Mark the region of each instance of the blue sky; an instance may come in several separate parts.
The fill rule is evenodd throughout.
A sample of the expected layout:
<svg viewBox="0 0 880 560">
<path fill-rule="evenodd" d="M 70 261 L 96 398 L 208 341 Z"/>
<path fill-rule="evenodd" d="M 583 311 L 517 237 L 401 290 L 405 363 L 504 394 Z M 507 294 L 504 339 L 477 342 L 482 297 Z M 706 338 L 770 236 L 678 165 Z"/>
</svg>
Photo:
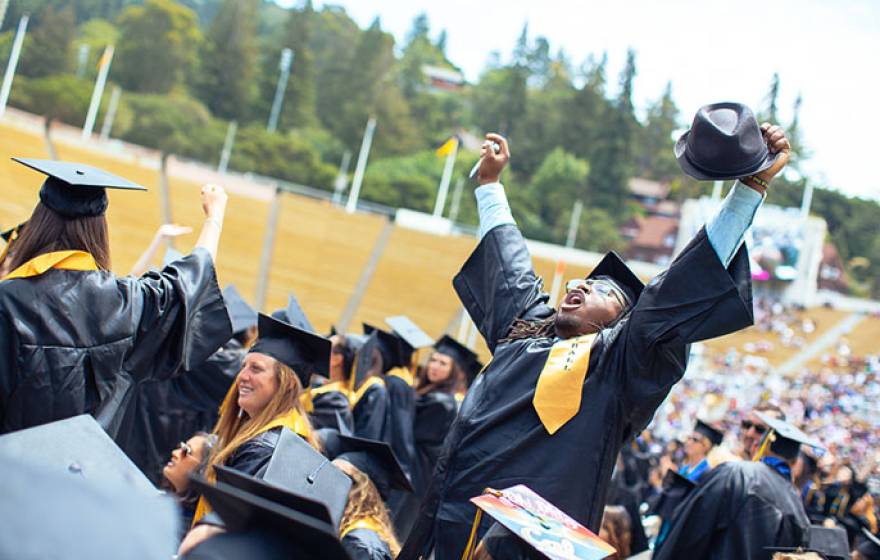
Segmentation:
<svg viewBox="0 0 880 560">
<path fill-rule="evenodd" d="M 608 52 L 610 81 L 614 82 L 629 46 L 637 50 L 637 74 L 634 98 L 639 108 L 660 95 L 667 81 L 673 82 L 673 93 L 685 121 L 703 104 L 723 100 L 741 101 L 755 107 L 762 103 L 774 71 L 781 76 L 781 117 L 788 121 L 795 98 L 802 91 L 801 127 L 808 147 L 814 154 L 806 169 L 811 176 L 846 193 L 880 199 L 880 179 L 873 166 L 877 160 L 875 131 L 880 131 L 880 110 L 875 107 L 880 89 L 880 2 L 868 0 L 777 0 L 773 1 L 655 0 L 515 0 L 478 2 L 459 0 L 339 0 L 314 3 L 342 5 L 362 27 L 379 15 L 383 27 L 402 41 L 414 17 L 422 11 L 428 13 L 433 35 L 446 28 L 448 55 L 472 82 L 478 77 L 492 50 L 508 55 L 526 20 L 531 36 L 547 36 L 553 49 L 563 48 L 573 62 L 579 63 L 592 53 Z M 298 0 L 278 0 L 281 5 L 298 5 Z"/>
</svg>

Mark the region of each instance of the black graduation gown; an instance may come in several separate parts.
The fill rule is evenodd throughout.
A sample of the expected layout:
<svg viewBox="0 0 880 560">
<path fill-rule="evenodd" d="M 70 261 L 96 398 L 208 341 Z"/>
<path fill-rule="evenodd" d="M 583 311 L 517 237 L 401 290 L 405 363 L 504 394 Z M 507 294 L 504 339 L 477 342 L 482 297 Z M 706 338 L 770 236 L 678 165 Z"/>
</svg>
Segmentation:
<svg viewBox="0 0 880 560">
<path fill-rule="evenodd" d="M 607 501 L 608 505 L 614 505 L 623 507 L 629 515 L 631 528 L 630 549 L 630 554 L 634 555 L 646 550 L 649 548 L 648 541 L 641 519 L 641 515 L 639 509 L 639 503 L 636 492 L 627 487 L 621 479 L 613 480 L 611 489 Z"/>
<path fill-rule="evenodd" d="M 358 401 L 353 404 L 352 412 L 354 420 L 354 436 L 362 438 L 382 441 L 391 444 L 391 424 L 388 391 L 383 381 L 369 387 Z"/>
<path fill-rule="evenodd" d="M 786 547 L 801 547 L 805 532 L 810 524 L 799 496 L 789 480 L 764 463 L 737 461 L 720 465 L 702 477 L 699 484 L 676 509 L 667 538 L 653 555 L 654 560 L 664 560 L 684 558 L 691 560 L 765 560 L 771 555 L 763 548 L 771 546 Z"/>
<path fill-rule="evenodd" d="M 216 423 L 220 406 L 241 367 L 246 350 L 237 340 L 231 339 L 225 346 L 210 356 L 206 361 L 180 376 L 164 381 L 149 381 L 140 385 L 136 397 L 136 415 L 129 444 L 124 450 L 136 465 L 156 484 L 161 478 L 161 471 L 172 450 L 199 431 L 210 431 Z"/>
<path fill-rule="evenodd" d="M 399 558 L 413 560 L 434 546 L 436 560 L 461 557 L 476 509 L 467 501 L 487 487 L 503 488 L 522 483 L 598 534 L 614 463 L 623 443 L 644 429 L 658 407 L 685 370 L 690 343 L 735 331 L 752 324 L 751 286 L 747 250 L 743 245 L 725 270 L 702 228 L 666 271 L 653 278 L 627 317 L 599 333 L 594 342 L 579 413 L 551 437 L 541 423 L 532 405 L 537 380 L 555 340 L 548 338 L 532 338 L 499 343 L 508 333 L 514 319 L 540 320 L 554 313 L 533 269 L 524 239 L 514 224 L 496 227 L 484 237 L 452 284 L 493 354 L 492 361 L 470 387 L 447 439 L 418 520 Z"/>
<path fill-rule="evenodd" d="M 348 554 L 352 560 L 395 560 L 389 547 L 379 536 L 376 532 L 369 529 L 355 529 L 346 534 L 341 540 L 343 548 Z"/>
<path fill-rule="evenodd" d="M 350 431 L 355 427 L 349 400 L 346 394 L 341 391 L 331 390 L 322 392 L 313 393 L 312 397 L 313 411 L 310 415 L 310 420 L 313 429 L 330 428 L 339 430 L 339 418 Z"/>
<path fill-rule="evenodd" d="M 281 435 L 283 427 L 277 427 L 257 435 L 239 446 L 225 462 L 225 466 L 255 477 L 262 478 L 269 461 L 273 454 Z"/>
<path fill-rule="evenodd" d="M 133 417 L 132 402 L 137 384 L 152 379 L 165 379 L 201 364 L 233 335 L 210 253 L 200 248 L 167 266 L 163 270 L 136 277 L 117 277 L 110 272 L 51 269 L 38 276 L 0 281 L 0 434 L 90 412 L 121 447 L 127 448 L 132 431 Z"/>
<path fill-rule="evenodd" d="M 415 405 L 415 392 L 412 386 L 405 380 L 393 374 L 388 374 L 384 378 L 388 396 L 389 410 L 391 447 L 406 474 L 412 477 L 416 453 L 415 449 L 414 426 L 416 410 Z"/>
</svg>

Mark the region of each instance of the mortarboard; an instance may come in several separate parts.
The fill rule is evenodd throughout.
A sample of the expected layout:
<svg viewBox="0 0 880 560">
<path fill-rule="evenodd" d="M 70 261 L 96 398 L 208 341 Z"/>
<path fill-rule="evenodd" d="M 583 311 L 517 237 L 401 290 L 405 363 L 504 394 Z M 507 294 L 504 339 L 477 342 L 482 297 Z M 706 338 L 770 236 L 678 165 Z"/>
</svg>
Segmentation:
<svg viewBox="0 0 880 560">
<path fill-rule="evenodd" d="M 357 352 L 354 369 L 354 373 L 352 381 L 351 390 L 356 391 L 373 372 L 374 358 L 374 353 L 379 352 L 378 332 L 373 332 L 372 334 L 359 338 L 360 343 L 357 348 Z M 346 334 L 346 340 L 348 341 L 352 335 Z"/>
<path fill-rule="evenodd" d="M 2 499 L 0 510 L 0 558 L 63 558 L 69 560 L 82 560 L 106 557 L 122 560 L 167 560 L 175 553 L 178 543 L 179 516 L 175 500 L 155 493 L 132 492 L 130 488 L 109 484 L 100 476 L 83 477 L 60 469 L 55 464 L 35 465 L 3 452 L 0 456 L 0 495 Z"/>
<path fill-rule="evenodd" d="M 25 158 L 12 158 L 13 160 L 48 176 L 40 190 L 40 200 L 46 206 L 61 215 L 70 218 L 96 216 L 103 215 L 108 205 L 107 188 L 146 191 L 145 187 L 91 166 L 84 164 Z"/>
<path fill-rule="evenodd" d="M 401 315 L 401 316 L 386 317 L 385 321 L 396 335 L 401 338 L 404 344 L 405 356 L 407 364 L 411 363 L 413 352 L 421 348 L 433 346 L 434 340 L 409 318 Z"/>
<path fill-rule="evenodd" d="M 247 330 L 251 327 L 257 325 L 258 319 L 258 314 L 242 297 L 235 286 L 231 284 L 224 289 L 222 293 L 232 325 L 233 334 L 237 334 Z"/>
<path fill-rule="evenodd" d="M 798 456 L 800 445 L 806 445 L 814 448 L 823 449 L 822 444 L 791 424 L 773 417 L 765 413 L 756 411 L 755 415 L 770 427 L 760 448 L 764 449 L 768 441 L 770 450 L 784 458 L 793 459 Z"/>
<path fill-rule="evenodd" d="M 211 504 L 212 508 L 223 520 L 228 534 L 238 534 L 243 549 L 248 551 L 247 556 L 253 558 L 322 558 L 343 560 L 349 558 L 338 538 L 336 530 L 330 523 L 219 481 L 214 486 L 200 476 L 195 476 L 190 480 L 193 487 Z M 222 551 L 230 548 L 221 535 L 210 539 L 194 550 L 193 558 L 232 558 Z M 208 549 L 217 550 L 217 555 L 206 554 Z M 211 547 L 206 544 L 221 538 Z"/>
<path fill-rule="evenodd" d="M 434 345 L 437 352 L 451 357 L 456 363 L 460 367 L 467 372 L 471 364 L 477 362 L 477 354 L 455 339 L 448 335 L 443 335 Z"/>
<path fill-rule="evenodd" d="M 664 476 L 662 483 L 662 488 L 660 496 L 652 511 L 655 514 L 666 520 L 670 520 L 676 508 L 687 496 L 695 487 L 696 483 L 673 469 L 669 469 Z"/>
<path fill-rule="evenodd" d="M 334 525 L 338 527 L 345 509 L 351 484 L 349 477 L 330 463 L 328 459 L 294 432 L 284 429 L 271 458 L 265 469 L 260 475 L 263 480 L 308 499 L 324 504 Z"/>
<path fill-rule="evenodd" d="M 390 445 L 386 442 L 355 437 L 338 435 L 337 442 L 333 444 L 334 458 L 344 460 L 356 467 L 370 478 L 385 500 L 389 496 L 390 490 L 396 489 L 408 492 L 414 491 L 411 483 Z"/>
<path fill-rule="evenodd" d="M 16 239 L 20 235 L 23 228 L 27 223 L 26 221 L 0 233 L 0 237 L 7 243 Z"/>
<path fill-rule="evenodd" d="M 812 525 L 807 528 L 803 547 L 765 547 L 764 550 L 771 552 L 814 552 L 826 560 L 850 560 L 850 553 L 847 532 L 843 527 L 825 527 L 817 525 Z"/>
<path fill-rule="evenodd" d="M 268 355 L 290 367 L 295 371 L 303 387 L 308 387 L 310 377 L 314 373 L 325 376 L 329 376 L 329 365 L 331 346 L 330 340 L 321 336 L 293 326 L 263 314 L 258 315 L 258 325 L 259 337 L 248 352 L 256 352 Z"/>
<path fill-rule="evenodd" d="M 66 476 L 70 479 L 92 481 L 97 484 L 118 486 L 133 490 L 132 494 L 143 494 L 154 495 L 158 492 L 145 476 L 106 433 L 92 416 L 85 414 L 10 433 L 0 436 L 0 453 L 17 458 L 20 462 Z"/>
<path fill-rule="evenodd" d="M 599 263 L 590 273 L 587 278 L 597 279 L 604 276 L 612 280 L 616 286 L 624 295 L 628 308 L 632 308 L 644 289 L 645 285 L 631 269 L 627 266 L 622 258 L 616 252 L 612 251 L 607 253 Z"/>
<path fill-rule="evenodd" d="M 288 303 L 286 308 L 277 310 L 272 313 L 272 317 L 283 321 L 304 330 L 315 333 L 316 331 L 308 319 L 302 307 L 295 296 L 291 292 L 288 295 Z"/>
<path fill-rule="evenodd" d="M 712 446 L 718 446 L 723 440 L 724 436 L 724 432 L 703 421 L 698 418 L 693 431 L 706 437 L 710 441 Z"/>
<path fill-rule="evenodd" d="M 383 363 L 382 374 L 396 367 L 403 367 L 407 365 L 407 362 L 403 345 L 403 340 L 395 334 L 365 323 L 363 323 L 363 329 L 365 334 L 370 335 L 375 332 L 377 336 L 377 345 L 383 358 Z"/>
</svg>

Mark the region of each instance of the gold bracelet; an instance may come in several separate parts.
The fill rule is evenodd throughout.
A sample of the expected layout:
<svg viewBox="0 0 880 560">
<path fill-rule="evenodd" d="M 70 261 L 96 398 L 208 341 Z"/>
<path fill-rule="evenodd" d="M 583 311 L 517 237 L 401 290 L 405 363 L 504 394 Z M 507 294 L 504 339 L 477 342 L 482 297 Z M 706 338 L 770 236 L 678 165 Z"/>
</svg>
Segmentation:
<svg viewBox="0 0 880 560">
<path fill-rule="evenodd" d="M 751 175 L 743 179 L 753 181 L 757 185 L 765 189 L 769 189 L 769 183 L 755 175 Z"/>
</svg>

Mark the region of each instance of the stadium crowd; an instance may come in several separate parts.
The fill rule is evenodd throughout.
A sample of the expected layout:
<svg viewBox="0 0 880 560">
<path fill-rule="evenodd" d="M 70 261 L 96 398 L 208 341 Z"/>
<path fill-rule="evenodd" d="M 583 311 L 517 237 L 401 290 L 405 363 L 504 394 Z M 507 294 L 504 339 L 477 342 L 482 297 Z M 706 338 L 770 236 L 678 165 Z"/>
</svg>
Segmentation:
<svg viewBox="0 0 880 560">
<path fill-rule="evenodd" d="M 665 271 L 645 285 L 616 253 L 608 253 L 586 278 L 571 280 L 558 307 L 550 307 L 499 180 L 511 154 L 503 136 L 487 134 L 478 171 L 479 244 L 452 283 L 493 357 L 484 365 L 469 347 L 447 335 L 435 340 L 417 327 L 418 310 L 349 332 L 316 333 L 296 298 L 269 315 L 254 310 L 231 285 L 220 290 L 214 266 L 228 201 L 222 187 L 207 185 L 200 195 L 205 218 L 194 252 L 172 257 L 161 270 L 143 270 L 164 238 L 181 231 L 164 225 L 130 276 L 111 273 L 106 189 L 140 190 L 140 186 L 89 166 L 41 160 L 18 160 L 46 176 L 32 218 L 6 233 L 7 244 L 0 259 L 0 462 L 4 471 L 0 557 L 168 558 L 168 539 L 185 558 L 348 558 L 357 559 L 551 558 L 880 558 L 877 496 L 880 492 L 880 356 L 855 356 L 843 345 L 821 367 L 783 376 L 751 354 L 691 352 L 691 345 L 754 325 L 769 338 L 754 348 L 801 347 L 818 325 L 772 299 L 753 299 L 746 232 L 791 149 L 778 126 L 759 125 L 746 106 L 723 102 L 703 107 L 675 149 L 683 172 L 700 180 L 737 179 L 720 210 Z M 470 501 L 477 496 L 500 496 L 520 484 L 538 496 L 538 510 L 507 501 L 535 524 L 526 532 L 500 511 Z M 164 489 L 165 499 L 132 496 L 153 486 Z M 582 539 L 567 540 L 573 526 Z"/>
</svg>

